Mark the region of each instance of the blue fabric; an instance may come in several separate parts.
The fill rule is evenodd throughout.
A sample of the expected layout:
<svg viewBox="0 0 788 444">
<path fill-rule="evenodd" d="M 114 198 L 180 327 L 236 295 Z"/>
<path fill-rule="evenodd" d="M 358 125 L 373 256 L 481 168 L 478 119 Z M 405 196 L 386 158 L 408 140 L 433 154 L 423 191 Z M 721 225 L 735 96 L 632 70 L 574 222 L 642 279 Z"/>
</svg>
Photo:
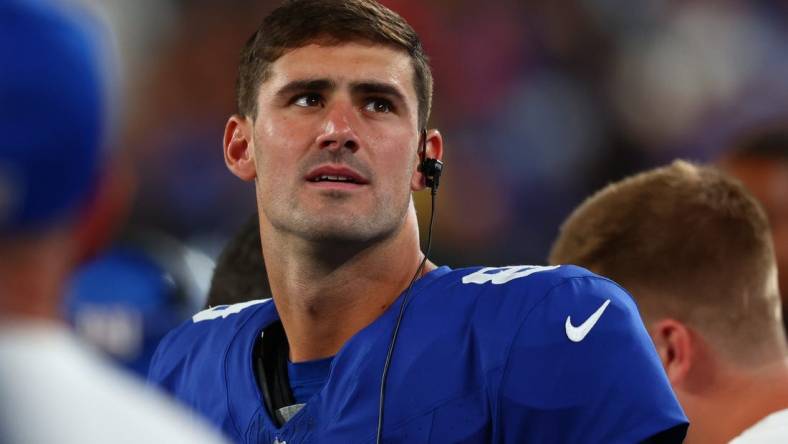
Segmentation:
<svg viewBox="0 0 788 444">
<path fill-rule="evenodd" d="M 384 441 L 392 443 L 637 443 L 663 431 L 676 431 L 671 442 L 681 443 L 688 423 L 672 392 L 657 355 L 630 296 L 616 284 L 576 266 L 449 269 L 443 266 L 417 281 L 412 290 L 388 376 L 385 400 Z M 252 349 L 262 329 L 279 319 L 273 302 L 257 301 L 200 312 L 165 338 L 156 353 L 148 378 L 209 419 L 238 443 L 373 443 L 376 431 L 381 372 L 401 301 L 401 296 L 384 314 L 345 343 L 334 359 L 328 380 L 303 408 L 280 429 L 267 413 L 252 371 Z M 589 322 L 599 310 L 603 310 L 596 322 Z"/>
<path fill-rule="evenodd" d="M 297 403 L 305 403 L 316 393 L 322 389 L 328 378 L 333 357 L 297 363 L 288 362 L 288 376 L 291 390 Z"/>
<path fill-rule="evenodd" d="M 99 38 L 97 25 L 83 13 L 63 7 L 59 2 L 43 0 L 3 0 L 0 4 L 0 136 L 0 235 L 39 229 L 63 220 L 88 198 L 96 176 L 104 122 L 103 64 L 97 44 L 105 39 Z"/>
<path fill-rule="evenodd" d="M 130 245 L 115 247 L 75 270 L 68 286 L 62 308 L 64 316 L 80 334 L 106 352 L 121 364 L 143 378 L 147 375 L 151 358 L 160 340 L 171 330 L 188 317 L 189 309 L 171 275 L 142 250 Z M 112 331 L 124 333 L 124 343 L 113 342 Z"/>
</svg>

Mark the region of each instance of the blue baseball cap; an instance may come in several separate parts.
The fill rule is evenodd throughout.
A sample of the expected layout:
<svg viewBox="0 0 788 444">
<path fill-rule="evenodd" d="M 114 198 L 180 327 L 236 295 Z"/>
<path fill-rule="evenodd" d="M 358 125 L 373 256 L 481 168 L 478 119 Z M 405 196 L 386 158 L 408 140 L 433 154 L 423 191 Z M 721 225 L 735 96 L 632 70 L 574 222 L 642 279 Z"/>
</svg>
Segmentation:
<svg viewBox="0 0 788 444">
<path fill-rule="evenodd" d="M 45 229 L 72 216 L 91 195 L 101 158 L 104 127 L 106 123 L 105 64 L 101 51 L 102 37 L 99 24 L 85 11 L 55 0 L 1 0 L 0 5 L 0 236 Z"/>
</svg>

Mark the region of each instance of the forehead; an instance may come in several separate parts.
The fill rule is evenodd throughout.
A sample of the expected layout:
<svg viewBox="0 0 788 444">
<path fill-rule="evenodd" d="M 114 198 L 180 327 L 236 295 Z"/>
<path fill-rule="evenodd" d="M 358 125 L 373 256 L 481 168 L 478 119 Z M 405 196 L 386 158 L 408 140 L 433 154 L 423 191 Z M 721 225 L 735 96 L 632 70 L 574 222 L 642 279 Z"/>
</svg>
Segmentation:
<svg viewBox="0 0 788 444">
<path fill-rule="evenodd" d="M 398 88 L 402 94 L 411 100 L 416 101 L 416 94 L 413 82 L 415 69 L 407 52 L 383 45 L 370 43 L 349 42 L 330 45 L 313 43 L 288 51 L 271 65 L 269 79 L 261 85 L 261 90 L 268 89 L 275 90 L 279 87 L 293 81 L 309 79 L 330 79 L 341 85 L 350 82 L 371 80 L 388 83 Z"/>
</svg>

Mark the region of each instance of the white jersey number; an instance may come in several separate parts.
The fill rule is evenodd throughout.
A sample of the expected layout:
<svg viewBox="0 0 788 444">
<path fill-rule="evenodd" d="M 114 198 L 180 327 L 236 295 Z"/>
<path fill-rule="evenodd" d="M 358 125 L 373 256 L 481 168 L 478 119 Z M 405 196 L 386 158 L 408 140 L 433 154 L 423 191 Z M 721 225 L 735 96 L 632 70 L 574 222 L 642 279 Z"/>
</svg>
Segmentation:
<svg viewBox="0 0 788 444">
<path fill-rule="evenodd" d="M 462 282 L 465 284 L 477 284 L 481 285 L 489 282 L 495 285 L 501 285 L 513 280 L 526 277 L 535 273 L 557 269 L 560 266 L 508 266 L 506 267 L 485 267 L 473 273 L 463 277 Z"/>
<path fill-rule="evenodd" d="M 265 299 L 261 300 L 256 300 L 230 305 L 222 305 L 210 308 L 197 313 L 198 314 L 193 315 L 192 319 L 194 323 L 221 318 L 225 318 L 232 314 L 236 314 L 246 308 L 262 303 L 270 301 L 270 299 Z"/>
</svg>

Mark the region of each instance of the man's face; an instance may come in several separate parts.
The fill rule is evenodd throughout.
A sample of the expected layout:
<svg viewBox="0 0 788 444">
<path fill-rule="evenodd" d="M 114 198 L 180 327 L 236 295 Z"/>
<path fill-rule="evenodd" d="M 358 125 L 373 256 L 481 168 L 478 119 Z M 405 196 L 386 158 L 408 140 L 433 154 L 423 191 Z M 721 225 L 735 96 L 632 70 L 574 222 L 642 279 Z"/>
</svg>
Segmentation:
<svg viewBox="0 0 788 444">
<path fill-rule="evenodd" d="M 417 100 L 413 84 L 413 68 L 408 54 L 385 46 L 359 43 L 345 43 L 331 46 L 312 44 L 289 51 L 272 64 L 269 79 L 261 85 L 258 97 L 258 113 L 253 125 L 253 144 L 258 206 L 262 217 L 277 230 L 311 240 L 352 241 L 369 241 L 390 236 L 402 225 L 409 203 L 411 190 L 418 186 L 415 170 L 418 162 Z"/>
</svg>

